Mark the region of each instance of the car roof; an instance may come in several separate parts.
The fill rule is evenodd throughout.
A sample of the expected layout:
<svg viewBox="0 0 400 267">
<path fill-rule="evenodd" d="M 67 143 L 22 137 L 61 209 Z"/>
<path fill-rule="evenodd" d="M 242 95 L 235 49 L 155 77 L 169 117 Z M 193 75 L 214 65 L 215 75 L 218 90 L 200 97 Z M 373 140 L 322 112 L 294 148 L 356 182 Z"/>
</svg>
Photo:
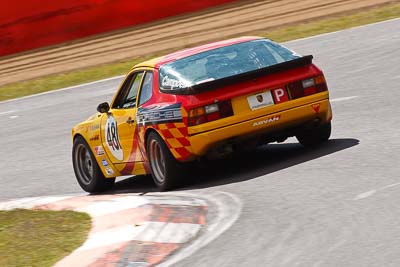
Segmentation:
<svg viewBox="0 0 400 267">
<path fill-rule="evenodd" d="M 221 41 L 215 42 L 195 47 L 183 50 L 178 51 L 167 55 L 151 59 L 147 61 L 142 62 L 136 65 L 132 69 L 140 67 L 149 67 L 158 68 L 163 65 L 177 60 L 200 53 L 222 47 L 244 42 L 260 39 L 264 39 L 263 37 L 251 36 L 242 37 Z"/>
</svg>

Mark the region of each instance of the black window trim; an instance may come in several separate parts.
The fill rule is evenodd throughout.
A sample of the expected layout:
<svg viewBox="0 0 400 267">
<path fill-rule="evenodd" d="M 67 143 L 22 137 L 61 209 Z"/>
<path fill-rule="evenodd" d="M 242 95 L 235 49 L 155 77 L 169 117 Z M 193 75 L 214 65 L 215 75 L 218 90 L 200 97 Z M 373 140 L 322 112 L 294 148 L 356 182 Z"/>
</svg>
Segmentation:
<svg viewBox="0 0 400 267">
<path fill-rule="evenodd" d="M 126 100 L 126 98 L 129 93 L 130 92 L 126 92 L 131 88 L 127 89 L 125 87 L 127 82 L 132 82 L 133 77 L 136 77 L 137 74 L 142 72 L 143 73 L 143 77 L 142 75 L 139 86 L 139 91 L 140 89 L 145 75 L 146 70 L 140 69 L 136 70 L 134 70 L 127 75 L 127 76 L 120 87 L 120 89 L 117 95 L 117 96 L 113 102 L 112 107 L 112 109 L 125 109 L 136 108 L 137 106 L 137 99 L 139 98 L 136 98 L 136 103 L 135 107 L 123 108 L 125 107 L 117 107 L 117 104 L 120 104 L 122 97 Z"/>
<path fill-rule="evenodd" d="M 154 83 L 154 76 L 155 78 L 154 70 L 144 70 L 144 74 L 141 81 L 137 98 L 137 107 L 139 107 L 146 103 L 153 97 Z M 143 83 L 147 73 L 151 73 L 153 77 L 152 78 L 152 83 L 151 94 L 150 98 L 145 101 L 146 102 L 140 103 L 139 103 L 142 92 Z"/>
</svg>

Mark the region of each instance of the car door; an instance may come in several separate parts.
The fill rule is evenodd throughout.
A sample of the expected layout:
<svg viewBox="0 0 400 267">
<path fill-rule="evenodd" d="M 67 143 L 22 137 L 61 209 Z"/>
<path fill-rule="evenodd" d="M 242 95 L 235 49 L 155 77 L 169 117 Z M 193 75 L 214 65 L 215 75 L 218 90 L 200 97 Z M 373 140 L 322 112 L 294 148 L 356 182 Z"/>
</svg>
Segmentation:
<svg viewBox="0 0 400 267">
<path fill-rule="evenodd" d="M 136 129 L 137 125 L 136 120 L 137 106 L 137 95 L 144 76 L 144 71 L 134 71 L 128 75 L 113 102 L 109 112 L 102 119 L 102 139 L 105 150 L 110 159 L 115 164 L 142 161 L 142 157 L 137 147 L 137 136 Z"/>
</svg>

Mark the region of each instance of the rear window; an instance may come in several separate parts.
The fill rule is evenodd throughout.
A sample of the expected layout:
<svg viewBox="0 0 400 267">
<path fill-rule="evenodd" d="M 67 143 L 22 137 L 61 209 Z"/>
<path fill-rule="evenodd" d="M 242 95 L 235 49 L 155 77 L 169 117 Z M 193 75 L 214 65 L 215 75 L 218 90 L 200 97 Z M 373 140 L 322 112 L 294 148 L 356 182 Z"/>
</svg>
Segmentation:
<svg viewBox="0 0 400 267">
<path fill-rule="evenodd" d="M 267 39 L 260 39 L 236 44 L 208 51 L 177 60 L 162 66 L 159 72 L 159 85 L 162 90 L 169 90 L 180 89 L 190 87 L 199 84 L 232 76 L 268 67 L 277 64 L 301 57 L 285 47 Z"/>
</svg>

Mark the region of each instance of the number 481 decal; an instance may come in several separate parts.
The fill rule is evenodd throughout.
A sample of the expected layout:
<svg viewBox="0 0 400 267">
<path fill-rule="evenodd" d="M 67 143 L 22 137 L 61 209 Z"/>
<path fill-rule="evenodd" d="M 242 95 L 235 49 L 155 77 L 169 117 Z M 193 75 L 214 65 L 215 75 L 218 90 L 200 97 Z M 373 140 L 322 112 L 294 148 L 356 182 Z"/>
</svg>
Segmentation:
<svg viewBox="0 0 400 267">
<path fill-rule="evenodd" d="M 106 123 L 105 128 L 105 138 L 107 146 L 113 156 L 118 160 L 122 161 L 123 159 L 123 153 L 118 132 L 117 122 L 115 120 L 113 116 L 109 116 Z"/>
<path fill-rule="evenodd" d="M 114 122 L 112 122 L 107 125 L 107 140 L 108 144 L 112 149 L 114 151 L 121 149 L 121 145 L 119 139 L 118 130 Z"/>
</svg>

